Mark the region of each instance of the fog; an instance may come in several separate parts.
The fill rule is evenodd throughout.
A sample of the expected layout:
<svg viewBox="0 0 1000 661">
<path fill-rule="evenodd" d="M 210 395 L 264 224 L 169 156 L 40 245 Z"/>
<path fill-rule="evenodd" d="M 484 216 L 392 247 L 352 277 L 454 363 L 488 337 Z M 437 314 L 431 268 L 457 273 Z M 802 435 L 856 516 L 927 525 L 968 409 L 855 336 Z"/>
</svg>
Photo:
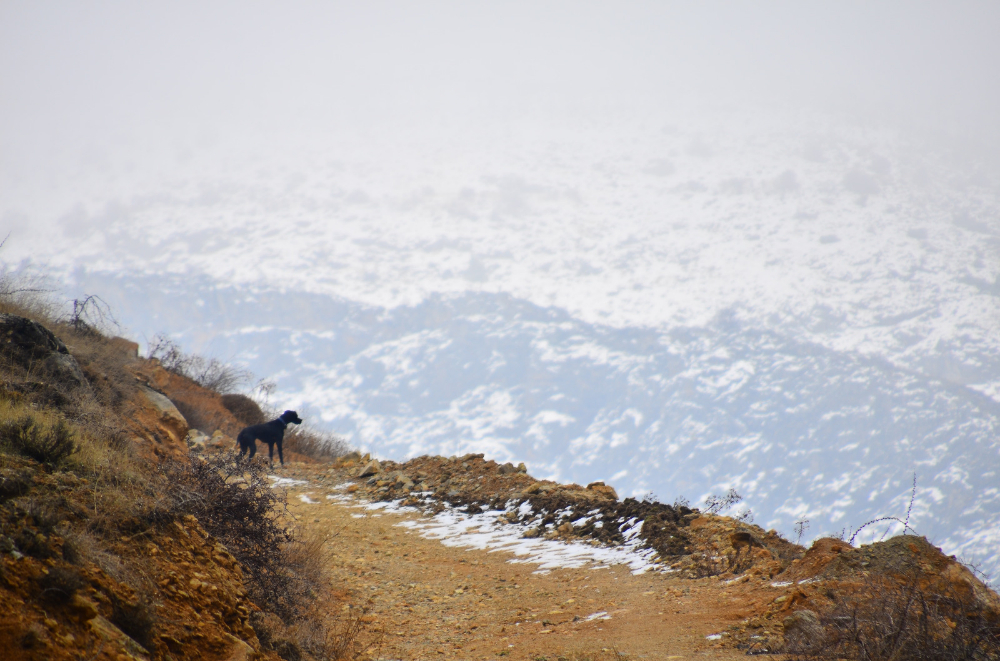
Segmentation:
<svg viewBox="0 0 1000 661">
<path fill-rule="evenodd" d="M 838 2 L 834 3 L 642 2 L 573 2 L 277 3 L 251 2 L 132 3 L 5 2 L 0 9 L 0 142 L 5 180 L 24 175 L 28 163 L 50 172 L 54 164 L 111 158 L 132 168 L 147 167 L 155 149 L 261 145 L 271 148 L 321 142 L 330 133 L 369 131 L 418 132 L 429 127 L 476 133 L 475 127 L 488 122 L 560 121 L 581 117 L 608 122 L 652 115 L 668 117 L 699 113 L 705 108 L 738 110 L 747 106 L 843 114 L 882 126 L 943 130 L 995 140 L 1000 109 L 1000 6 L 993 2 Z"/>
</svg>

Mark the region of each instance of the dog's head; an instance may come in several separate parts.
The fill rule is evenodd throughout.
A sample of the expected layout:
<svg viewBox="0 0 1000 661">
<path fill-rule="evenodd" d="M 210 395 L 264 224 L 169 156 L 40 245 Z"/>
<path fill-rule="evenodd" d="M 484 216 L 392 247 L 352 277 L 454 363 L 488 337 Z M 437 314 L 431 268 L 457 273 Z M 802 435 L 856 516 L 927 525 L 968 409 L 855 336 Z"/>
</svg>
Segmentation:
<svg viewBox="0 0 1000 661">
<path fill-rule="evenodd" d="M 300 424 L 303 422 L 295 411 L 290 410 L 286 410 L 279 418 L 287 424 Z"/>
</svg>

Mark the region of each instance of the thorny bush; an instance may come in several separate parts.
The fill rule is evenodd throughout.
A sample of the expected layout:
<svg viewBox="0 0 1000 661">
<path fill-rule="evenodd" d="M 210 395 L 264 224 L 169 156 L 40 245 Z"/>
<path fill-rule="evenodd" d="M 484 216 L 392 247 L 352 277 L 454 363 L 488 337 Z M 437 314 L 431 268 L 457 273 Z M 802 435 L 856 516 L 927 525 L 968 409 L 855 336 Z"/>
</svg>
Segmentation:
<svg viewBox="0 0 1000 661">
<path fill-rule="evenodd" d="M 941 661 L 995 661 L 1000 659 L 1000 622 L 997 614 L 978 601 L 973 592 L 950 589 L 935 591 L 921 585 L 919 567 L 913 562 L 899 573 L 866 575 L 860 588 L 819 619 L 823 626 L 821 639 L 809 641 L 786 650 L 799 659 L 831 658 L 864 661 L 914 661 L 930 659 Z"/>
<path fill-rule="evenodd" d="M 234 451 L 203 457 L 192 457 L 189 461 L 170 464 L 165 471 L 171 486 L 167 506 L 175 516 L 194 514 L 206 531 L 221 541 L 242 566 L 249 594 L 258 604 L 287 620 L 296 617 L 310 588 L 308 579 L 297 572 L 294 563 L 287 562 L 295 539 L 288 525 L 290 519 L 284 494 L 271 488 L 265 468 L 261 463 L 240 458 Z"/>
</svg>

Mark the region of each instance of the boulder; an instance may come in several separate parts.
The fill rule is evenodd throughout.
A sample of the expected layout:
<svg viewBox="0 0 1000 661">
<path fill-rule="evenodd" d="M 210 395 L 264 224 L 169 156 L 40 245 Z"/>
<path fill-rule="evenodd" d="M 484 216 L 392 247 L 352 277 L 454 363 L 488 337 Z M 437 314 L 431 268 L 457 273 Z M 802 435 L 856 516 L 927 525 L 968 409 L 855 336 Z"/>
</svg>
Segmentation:
<svg viewBox="0 0 1000 661">
<path fill-rule="evenodd" d="M 369 461 L 358 473 L 357 477 L 363 478 L 375 475 L 381 471 L 381 466 L 377 459 Z"/>
<path fill-rule="evenodd" d="M 164 395 L 146 386 L 140 386 L 140 391 L 144 396 L 150 407 L 157 414 L 159 426 L 172 440 L 178 443 L 186 439 L 189 428 L 186 420 L 171 400 Z"/>
<path fill-rule="evenodd" d="M 360 452 L 356 451 L 352 451 L 338 458 L 335 463 L 337 466 L 344 467 L 352 466 L 360 462 L 362 457 Z"/>
<path fill-rule="evenodd" d="M 797 610 L 785 618 L 782 622 L 784 633 L 786 651 L 794 653 L 807 653 L 821 650 L 825 639 L 825 631 L 816 613 L 811 610 Z"/>
<path fill-rule="evenodd" d="M 498 473 L 502 475 L 512 474 L 517 472 L 517 470 L 512 463 L 508 462 L 499 467 Z"/>
<path fill-rule="evenodd" d="M 616 491 L 611 487 L 606 485 L 601 481 L 597 482 L 593 482 L 587 485 L 587 489 L 602 495 L 609 497 L 614 500 L 619 500 Z"/>
<path fill-rule="evenodd" d="M 208 436 L 199 430 L 195 429 L 190 429 L 187 434 L 185 440 L 187 447 L 194 452 L 203 452 L 209 439 Z"/>
<path fill-rule="evenodd" d="M 39 371 L 65 384 L 77 387 L 89 385 L 84 374 L 75 358 L 70 355 L 66 346 L 49 330 L 42 325 L 26 318 L 10 314 L 0 313 L 0 352 L 6 360 L 28 371 Z"/>
<path fill-rule="evenodd" d="M 236 445 L 236 441 L 227 436 L 220 430 L 216 430 L 208 440 L 206 446 L 215 450 L 224 450 Z"/>
</svg>

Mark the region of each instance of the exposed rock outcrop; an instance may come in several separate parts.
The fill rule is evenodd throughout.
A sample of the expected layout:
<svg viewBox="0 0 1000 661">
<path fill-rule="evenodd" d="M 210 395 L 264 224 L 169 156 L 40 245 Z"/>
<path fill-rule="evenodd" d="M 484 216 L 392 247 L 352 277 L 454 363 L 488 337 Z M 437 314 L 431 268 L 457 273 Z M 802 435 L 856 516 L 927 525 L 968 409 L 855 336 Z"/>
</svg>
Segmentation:
<svg viewBox="0 0 1000 661">
<path fill-rule="evenodd" d="M 71 356 L 65 344 L 43 325 L 29 319 L 12 314 L 0 313 L 0 355 L 9 367 L 14 367 L 24 371 L 29 376 L 47 378 L 65 386 L 76 387 L 88 387 L 88 382 L 76 359 Z"/>
</svg>

